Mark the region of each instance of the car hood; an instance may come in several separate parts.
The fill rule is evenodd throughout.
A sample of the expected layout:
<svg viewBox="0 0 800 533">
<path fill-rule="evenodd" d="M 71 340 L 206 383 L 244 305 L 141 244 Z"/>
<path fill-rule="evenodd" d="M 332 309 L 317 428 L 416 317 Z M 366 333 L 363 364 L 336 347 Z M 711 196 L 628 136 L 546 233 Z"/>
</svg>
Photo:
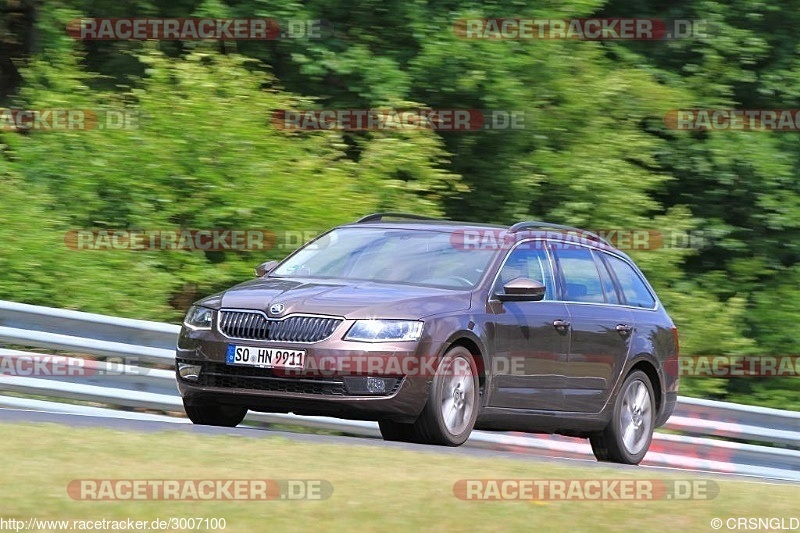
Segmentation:
<svg viewBox="0 0 800 533">
<path fill-rule="evenodd" d="M 215 308 L 257 309 L 266 312 L 271 305 L 280 303 L 285 306 L 281 316 L 293 313 L 306 313 L 342 316 L 349 319 L 376 318 L 394 318 L 417 319 L 432 315 L 470 309 L 470 292 L 397 284 L 370 282 L 346 282 L 335 280 L 278 278 L 262 278 L 238 285 L 225 291 L 201 300 L 197 303 Z"/>
</svg>

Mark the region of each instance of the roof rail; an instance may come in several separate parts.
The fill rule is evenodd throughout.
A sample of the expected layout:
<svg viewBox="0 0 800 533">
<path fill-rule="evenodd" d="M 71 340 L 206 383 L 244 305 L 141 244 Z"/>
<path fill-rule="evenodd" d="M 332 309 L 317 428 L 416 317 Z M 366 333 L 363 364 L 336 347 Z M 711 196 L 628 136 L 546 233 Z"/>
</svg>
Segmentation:
<svg viewBox="0 0 800 533">
<path fill-rule="evenodd" d="M 405 219 L 412 220 L 441 220 L 434 217 L 413 214 L 394 212 L 378 212 L 363 217 L 357 220 L 356 223 L 377 222 L 383 221 L 384 217 Z"/>
<path fill-rule="evenodd" d="M 582 236 L 599 242 L 605 245 L 613 248 L 613 245 L 605 239 L 593 232 L 570 226 L 538 221 L 524 221 L 514 224 L 509 228 L 509 232 L 514 233 L 522 230 L 531 229 L 557 229 L 576 233 Z"/>
</svg>

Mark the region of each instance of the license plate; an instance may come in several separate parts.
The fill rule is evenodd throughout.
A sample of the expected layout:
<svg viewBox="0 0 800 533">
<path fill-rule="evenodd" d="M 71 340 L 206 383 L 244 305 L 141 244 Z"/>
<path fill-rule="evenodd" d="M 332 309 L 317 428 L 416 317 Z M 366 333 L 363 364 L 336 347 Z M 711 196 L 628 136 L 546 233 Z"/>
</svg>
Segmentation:
<svg viewBox="0 0 800 533">
<path fill-rule="evenodd" d="M 305 350 L 297 350 L 281 348 L 269 348 L 235 345 L 229 345 L 227 353 L 226 362 L 229 365 L 251 366 L 265 368 L 300 369 L 304 369 L 306 354 Z"/>
</svg>

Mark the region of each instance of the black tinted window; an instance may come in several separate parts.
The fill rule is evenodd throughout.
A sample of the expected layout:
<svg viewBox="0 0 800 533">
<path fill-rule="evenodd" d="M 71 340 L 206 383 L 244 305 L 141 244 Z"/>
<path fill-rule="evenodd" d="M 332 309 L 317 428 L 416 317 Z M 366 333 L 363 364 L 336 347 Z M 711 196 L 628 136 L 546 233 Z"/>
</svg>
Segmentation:
<svg viewBox="0 0 800 533">
<path fill-rule="evenodd" d="M 653 308 L 655 305 L 655 299 L 646 286 L 636 271 L 626 262 L 613 256 L 605 255 L 618 280 L 627 304 L 634 306 L 645 308 Z"/>
<path fill-rule="evenodd" d="M 554 250 L 565 284 L 565 301 L 605 303 L 605 299 L 600 277 L 591 250 L 584 248 L 572 248 L 560 250 Z"/>
</svg>

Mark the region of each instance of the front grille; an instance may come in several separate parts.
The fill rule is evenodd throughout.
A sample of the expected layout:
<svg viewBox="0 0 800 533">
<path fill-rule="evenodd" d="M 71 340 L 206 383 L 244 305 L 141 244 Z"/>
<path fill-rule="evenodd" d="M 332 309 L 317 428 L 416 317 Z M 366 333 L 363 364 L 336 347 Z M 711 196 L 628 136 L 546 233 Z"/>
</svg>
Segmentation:
<svg viewBox="0 0 800 533">
<path fill-rule="evenodd" d="M 342 319 L 330 317 L 306 316 L 290 316 L 283 319 L 272 319 L 259 312 L 220 310 L 219 325 L 220 332 L 229 337 L 239 339 L 310 343 L 320 341 L 330 336 L 341 323 Z"/>
<path fill-rule="evenodd" d="M 265 391 L 307 394 L 338 396 L 346 395 L 345 385 L 342 379 L 318 378 L 291 378 L 275 376 L 272 369 L 249 367 L 233 366 L 222 363 L 204 362 L 198 383 L 202 386 L 247 389 Z"/>
</svg>

